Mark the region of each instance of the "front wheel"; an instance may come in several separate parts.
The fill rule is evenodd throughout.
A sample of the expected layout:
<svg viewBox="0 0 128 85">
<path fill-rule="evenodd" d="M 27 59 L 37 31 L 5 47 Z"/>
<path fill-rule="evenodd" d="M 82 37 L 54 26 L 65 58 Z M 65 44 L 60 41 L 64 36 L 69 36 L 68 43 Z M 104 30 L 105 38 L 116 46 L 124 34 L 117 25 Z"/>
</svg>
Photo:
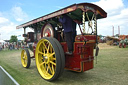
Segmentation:
<svg viewBox="0 0 128 85">
<path fill-rule="evenodd" d="M 22 50 L 21 53 L 21 62 L 23 67 L 28 68 L 30 67 L 31 59 L 30 58 L 30 54 L 28 50 L 28 48 L 27 50 L 26 48 Z"/>
<path fill-rule="evenodd" d="M 62 73 L 64 69 L 65 63 L 65 59 L 63 50 L 60 43 L 54 38 L 49 37 L 45 37 L 40 40 L 39 41 L 37 44 L 36 50 L 35 52 L 35 56 L 37 68 L 39 73 L 42 77 L 44 79 L 48 81 L 52 81 L 58 78 Z"/>
</svg>

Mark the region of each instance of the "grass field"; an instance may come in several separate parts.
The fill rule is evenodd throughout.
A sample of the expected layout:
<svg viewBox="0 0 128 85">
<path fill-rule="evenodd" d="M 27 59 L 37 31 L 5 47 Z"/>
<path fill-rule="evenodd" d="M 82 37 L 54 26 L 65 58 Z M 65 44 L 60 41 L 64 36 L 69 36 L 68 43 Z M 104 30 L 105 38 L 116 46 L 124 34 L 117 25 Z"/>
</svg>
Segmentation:
<svg viewBox="0 0 128 85">
<path fill-rule="evenodd" d="M 12 76 L 19 84 L 24 85 L 58 85 L 56 84 L 63 85 L 100 85 L 128 85 L 128 48 L 119 48 L 116 46 L 108 46 L 104 44 L 99 44 L 100 50 L 97 62 L 97 65 L 95 61 L 94 62 L 94 69 L 81 73 L 71 72 L 73 71 L 64 70 L 64 72 L 60 78 L 53 82 L 48 82 L 42 79 L 40 75 L 38 74 L 37 69 L 35 64 L 35 60 L 33 60 L 29 69 L 26 69 L 22 67 L 20 59 L 20 54 L 21 50 L 5 51 L 0 51 L 0 65 L 8 72 L 12 75 Z"/>
</svg>

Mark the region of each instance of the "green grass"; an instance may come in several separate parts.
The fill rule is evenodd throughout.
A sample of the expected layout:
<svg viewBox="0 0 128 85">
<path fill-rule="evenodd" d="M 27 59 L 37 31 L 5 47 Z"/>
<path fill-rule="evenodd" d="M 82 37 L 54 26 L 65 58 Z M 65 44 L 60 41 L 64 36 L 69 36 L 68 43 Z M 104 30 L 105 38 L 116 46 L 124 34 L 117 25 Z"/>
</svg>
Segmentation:
<svg viewBox="0 0 128 85">
<path fill-rule="evenodd" d="M 49 82 L 42 79 L 40 75 L 39 75 L 36 67 L 35 60 L 32 60 L 30 68 L 28 69 L 23 68 L 21 64 L 20 58 L 20 54 L 21 50 L 5 51 L 0 51 L 0 65 L 8 72 L 12 75 L 14 79 L 22 85 L 58 85 L 56 84 L 63 85 L 84 85 L 127 85 L 128 83 L 128 48 L 119 48 L 115 46 L 116 47 L 111 48 L 103 49 L 100 50 L 97 62 L 97 65 L 95 61 L 94 62 L 94 68 L 91 70 L 81 73 L 74 72 L 66 70 L 64 70 L 64 72 L 60 78 L 53 82 Z"/>
</svg>

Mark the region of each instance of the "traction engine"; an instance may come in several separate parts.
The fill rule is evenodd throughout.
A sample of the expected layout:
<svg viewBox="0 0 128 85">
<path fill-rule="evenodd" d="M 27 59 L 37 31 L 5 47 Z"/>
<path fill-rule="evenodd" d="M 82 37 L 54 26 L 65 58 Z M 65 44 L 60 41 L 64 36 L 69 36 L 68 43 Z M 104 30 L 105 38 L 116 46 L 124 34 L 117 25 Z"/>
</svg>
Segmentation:
<svg viewBox="0 0 128 85">
<path fill-rule="evenodd" d="M 22 28 L 24 28 L 24 35 L 28 48 L 26 48 L 22 49 L 21 56 L 21 60 L 23 67 L 28 68 L 30 67 L 31 59 L 31 58 L 35 58 L 37 68 L 39 73 L 42 77 L 44 79 L 48 81 L 51 81 L 56 79 L 61 76 L 61 75 L 65 69 L 78 72 L 83 72 L 89 70 L 93 68 L 94 56 L 94 49 L 96 49 L 96 52 L 95 57 L 96 55 L 97 57 L 99 48 L 98 49 L 97 30 L 97 19 L 106 18 L 107 14 L 103 9 L 96 5 L 89 3 L 82 3 L 78 4 L 75 4 L 49 14 L 38 18 L 21 25 L 17 26 L 17 29 Z M 66 41 L 64 34 L 64 30 L 62 25 L 59 21 L 57 17 L 60 16 L 64 16 L 62 15 L 66 15 L 69 17 L 74 21 L 73 28 L 72 38 L 73 40 L 73 54 L 71 55 L 65 54 L 68 50 L 67 44 Z M 28 32 L 26 35 L 26 30 L 28 27 L 34 30 L 34 32 Z M 29 51 L 33 51 L 33 56 L 30 55 Z"/>
</svg>

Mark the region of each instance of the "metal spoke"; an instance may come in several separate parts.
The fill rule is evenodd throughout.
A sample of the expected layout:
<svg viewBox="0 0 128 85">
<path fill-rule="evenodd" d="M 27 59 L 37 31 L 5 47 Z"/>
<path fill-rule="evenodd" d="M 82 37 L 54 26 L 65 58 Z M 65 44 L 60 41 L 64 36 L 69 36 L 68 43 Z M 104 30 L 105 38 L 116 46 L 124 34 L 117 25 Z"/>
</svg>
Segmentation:
<svg viewBox="0 0 128 85">
<path fill-rule="evenodd" d="M 54 54 L 55 56 L 55 52 L 54 52 L 52 53 L 51 53 L 49 57 L 53 56 Z"/>
<path fill-rule="evenodd" d="M 24 54 L 21 55 L 24 56 Z"/>
<path fill-rule="evenodd" d="M 46 63 L 44 63 L 44 69 L 46 72 L 47 67 L 46 69 Z"/>
<path fill-rule="evenodd" d="M 47 48 L 44 42 L 43 41 L 43 45 L 47 51 Z"/>
<path fill-rule="evenodd" d="M 22 59 L 24 60 L 25 58 L 23 55 Z"/>
<path fill-rule="evenodd" d="M 56 58 L 52 58 L 52 60 L 56 60 Z"/>
<path fill-rule="evenodd" d="M 52 61 L 50 61 L 50 63 L 56 66 L 56 65 L 57 64 Z"/>
<path fill-rule="evenodd" d="M 46 63 L 44 62 L 43 62 L 39 65 L 41 66 L 42 65 Z"/>
<path fill-rule="evenodd" d="M 25 60 L 27 60 L 27 56 L 25 54 Z"/>
<path fill-rule="evenodd" d="M 52 74 L 54 74 L 55 73 L 54 68 L 52 63 Z"/>
<path fill-rule="evenodd" d="M 48 67 L 52 74 L 52 70 L 49 63 L 48 66 Z"/>
<path fill-rule="evenodd" d="M 24 60 L 24 64 L 26 64 L 26 60 Z"/>
<path fill-rule="evenodd" d="M 49 67 L 49 63 L 47 67 L 46 70 L 47 68 L 47 72 L 48 74 Z"/>
<path fill-rule="evenodd" d="M 49 53 L 50 43 L 49 43 L 47 51 L 47 53 Z"/>
<path fill-rule="evenodd" d="M 43 52 L 45 55 L 45 48 L 43 46 Z"/>
<path fill-rule="evenodd" d="M 38 50 L 38 53 L 44 55 L 44 53 Z"/>
<path fill-rule="evenodd" d="M 49 49 L 51 54 L 53 51 L 52 49 L 53 49 L 50 43 Z"/>
<path fill-rule="evenodd" d="M 42 60 L 45 58 L 41 57 Z"/>
</svg>

